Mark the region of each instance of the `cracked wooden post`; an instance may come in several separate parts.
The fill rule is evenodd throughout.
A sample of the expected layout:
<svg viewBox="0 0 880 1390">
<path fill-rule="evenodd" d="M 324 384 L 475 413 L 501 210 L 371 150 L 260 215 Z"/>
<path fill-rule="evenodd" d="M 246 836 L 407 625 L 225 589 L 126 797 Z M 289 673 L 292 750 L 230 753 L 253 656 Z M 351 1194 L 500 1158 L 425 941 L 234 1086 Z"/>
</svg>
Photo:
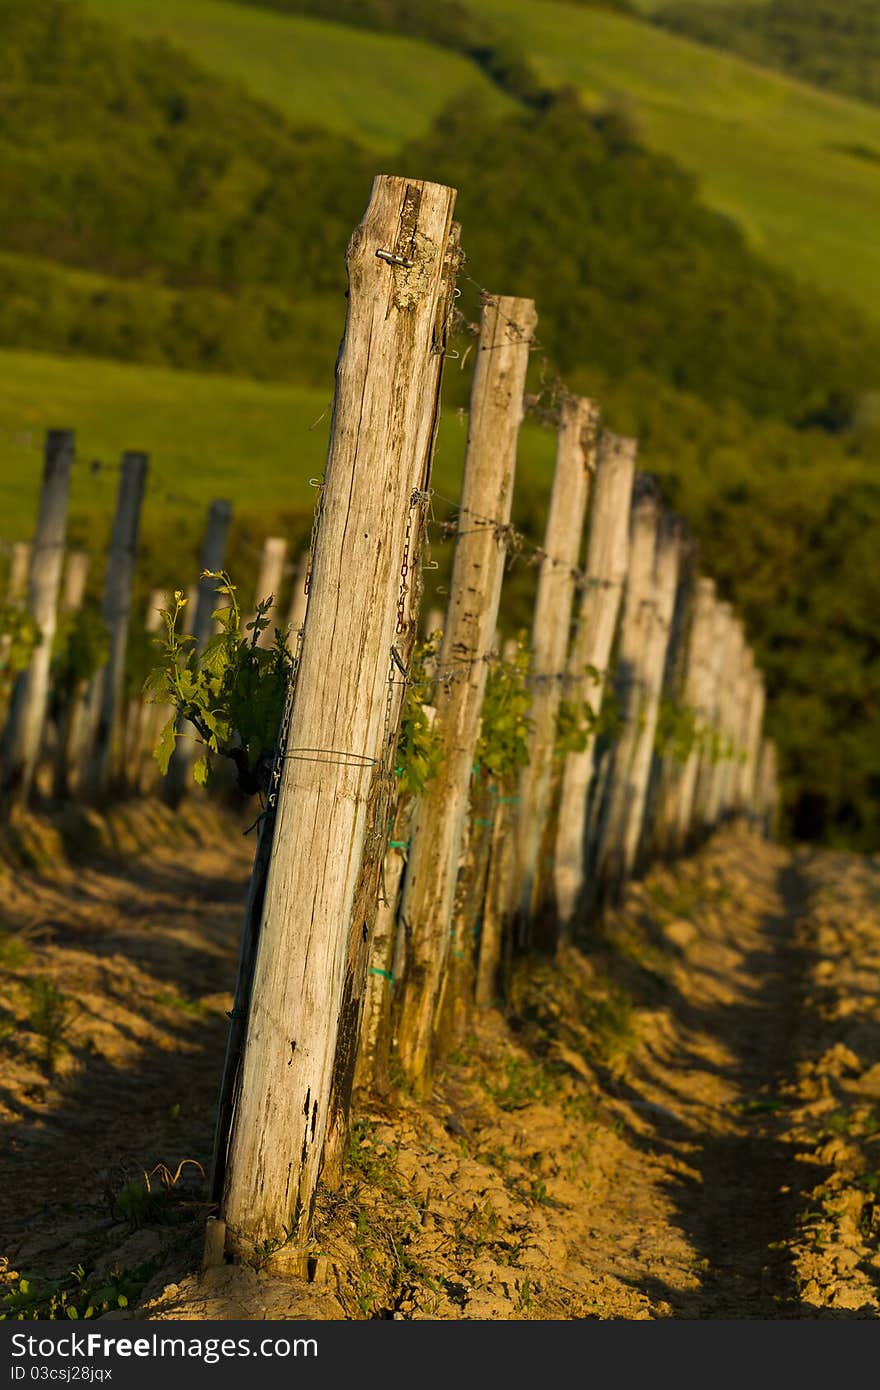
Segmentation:
<svg viewBox="0 0 880 1390">
<path fill-rule="evenodd" d="M 14 688 L 3 740 L 2 778 L 5 801 L 29 801 L 41 747 L 49 697 L 49 682 L 52 648 L 56 629 L 58 600 L 61 582 L 67 522 L 70 478 L 74 455 L 74 433 L 68 430 L 50 430 L 46 437 L 42 486 L 36 530 L 32 548 L 28 588 L 28 607 L 39 629 L 40 638 L 27 669 L 20 674 Z"/>
<path fill-rule="evenodd" d="M 397 899 L 380 907 L 385 866 L 392 851 L 389 841 L 408 840 L 412 808 L 400 794 L 396 781 L 389 793 L 382 831 L 364 862 L 356 896 L 348 958 L 323 1157 L 325 1181 L 334 1185 L 341 1181 L 348 1144 L 350 1111 L 361 1040 L 361 1027 L 371 988 L 381 988 L 382 1006 L 378 1016 L 379 1029 L 374 1038 L 374 1075 L 379 1083 L 386 1083 L 390 1057 L 391 985 L 393 978 L 393 921 L 397 917 Z M 447 239 L 430 364 L 424 383 L 425 398 L 435 403 L 423 412 L 421 429 L 416 442 L 416 457 L 422 459 L 422 477 L 430 477 L 439 420 L 440 387 L 458 270 L 461 262 L 460 225 L 453 222 Z M 409 670 L 417 638 L 422 591 L 421 551 L 428 500 L 426 496 L 413 510 L 408 526 L 394 651 L 396 668 Z M 406 681 L 393 680 L 390 689 L 387 718 L 396 742 L 407 691 Z M 376 974 L 376 930 L 380 918 L 388 933 L 381 960 L 388 963 L 391 980 Z"/>
<path fill-rule="evenodd" d="M 692 620 L 689 636 L 683 695 L 684 702 L 694 716 L 696 739 L 686 758 L 675 791 L 669 851 L 674 854 L 682 853 L 690 838 L 700 757 L 700 741 L 711 717 L 713 653 L 717 604 L 714 580 L 701 576 L 696 582 Z"/>
<path fill-rule="evenodd" d="M 443 283 L 455 193 L 450 187 L 378 175 L 363 219 L 348 248 L 349 299 L 345 335 L 338 361 L 334 410 L 298 672 L 287 728 L 272 854 L 257 945 L 254 978 L 225 1169 L 222 1209 L 228 1252 L 244 1258 L 271 1251 L 290 1269 L 305 1272 L 311 1217 L 320 1169 L 352 935 L 362 931 L 356 912 L 363 859 L 383 847 L 396 730 L 387 726 L 396 668 L 393 653 L 405 598 L 408 533 L 426 490 L 425 416 L 437 412 L 435 354 L 443 351 L 452 288 Z"/>
<path fill-rule="evenodd" d="M 600 437 L 589 527 L 587 565 L 588 580 L 583 589 L 575 633 L 568 662 L 568 698 L 589 704 L 595 716 L 601 712 L 609 664 L 629 562 L 629 530 L 637 441 L 605 432 Z M 553 870 L 556 921 L 563 936 L 569 935 L 585 890 L 589 799 L 595 764 L 596 736 L 592 733 L 582 751 L 568 753 L 564 762 Z"/>
<path fill-rule="evenodd" d="M 96 678 L 96 723 L 85 791 L 92 799 L 103 799 L 109 790 L 115 744 L 121 711 L 135 562 L 143 497 L 148 467 L 148 455 L 130 450 L 123 457 L 103 593 L 102 616 L 109 638 L 108 660 Z"/>
<path fill-rule="evenodd" d="M 534 911 L 540 849 L 550 808 L 557 719 L 564 692 L 560 678 L 566 666 L 585 515 L 592 476 L 596 468 L 596 428 L 599 408 L 591 401 L 570 396 L 562 403 L 554 476 L 532 625 L 529 681 L 532 689 L 528 763 L 521 775 L 519 789 L 520 802 L 516 838 L 516 903 L 525 936 Z"/>
<path fill-rule="evenodd" d="M 655 741 L 669 648 L 683 549 L 682 524 L 675 518 L 662 517 L 658 525 L 654 570 L 653 615 L 649 625 L 647 642 L 640 661 L 641 699 L 635 748 L 629 773 L 622 840 L 622 877 L 629 879 L 640 866 L 640 856 L 647 832 L 646 819 L 648 788 L 655 755 Z"/>
<path fill-rule="evenodd" d="M 201 549 L 200 574 L 194 603 L 190 589 L 188 604 L 192 624 L 186 628 L 195 639 L 196 650 L 202 651 L 213 631 L 213 614 L 217 605 L 216 580 L 204 576 L 222 570 L 232 511 L 231 503 L 224 499 L 214 499 L 209 506 L 205 533 Z M 196 745 L 192 728 L 187 721 L 180 721 L 176 743 L 169 765 L 164 792 L 166 800 L 173 806 L 178 805 L 186 790 L 190 769 L 195 757 Z"/>
<path fill-rule="evenodd" d="M 275 601 L 265 615 L 269 625 L 259 634 L 258 645 L 269 648 L 273 645 L 275 628 L 278 624 L 278 601 L 283 581 L 284 569 L 287 550 L 287 540 L 281 537 L 267 537 L 263 545 L 260 566 L 256 585 L 254 609 L 250 616 L 249 621 L 253 622 L 256 616 L 256 605 L 271 596 Z"/>
<path fill-rule="evenodd" d="M 523 413 L 523 393 L 536 317 L 532 300 L 489 296 L 485 297 L 471 394 L 468 439 L 450 596 L 438 665 L 435 728 L 443 753 L 440 769 L 416 807 L 400 912 L 406 935 L 406 969 L 397 1031 L 398 1055 L 404 1074 L 419 1094 L 424 1095 L 431 1083 L 435 1014 L 448 957 L 455 890 L 468 806 L 470 781 L 487 673 L 484 655 L 491 649 L 499 607 L 513 490 L 517 440 Z"/>
</svg>

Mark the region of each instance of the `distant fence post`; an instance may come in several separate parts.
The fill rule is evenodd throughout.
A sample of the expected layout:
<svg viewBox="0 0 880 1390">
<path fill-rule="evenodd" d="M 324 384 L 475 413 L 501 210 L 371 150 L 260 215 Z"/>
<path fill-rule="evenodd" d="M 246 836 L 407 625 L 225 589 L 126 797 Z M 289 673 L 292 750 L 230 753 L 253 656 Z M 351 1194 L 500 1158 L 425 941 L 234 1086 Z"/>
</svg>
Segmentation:
<svg viewBox="0 0 880 1390">
<path fill-rule="evenodd" d="M 649 833 L 646 828 L 649 783 L 655 759 L 655 743 L 673 622 L 683 549 L 681 523 L 663 516 L 659 521 L 654 570 L 654 607 L 647 645 L 641 660 L 641 696 L 636 743 L 629 776 L 622 847 L 622 874 L 625 879 L 631 877 L 639 866 L 642 846 Z"/>
<path fill-rule="evenodd" d="M 646 693 L 645 663 L 649 654 L 656 611 L 655 567 L 660 511 L 656 488 L 651 479 L 641 477 L 638 481 L 632 513 L 630 556 L 615 680 L 621 726 L 619 737 L 609 753 L 609 775 L 598 826 L 594 881 L 591 897 L 617 888 L 624 874 L 625 846 L 630 804 L 633 793 L 631 777 L 639 740 L 639 724 Z"/>
<path fill-rule="evenodd" d="M 700 744 L 699 763 L 693 800 L 692 835 L 701 837 L 713 829 L 710 816 L 713 784 L 722 744 L 721 727 L 722 689 L 723 672 L 727 649 L 733 633 L 733 612 L 729 603 L 721 601 L 714 604 L 713 632 L 710 664 L 707 676 L 707 722 Z"/>
<path fill-rule="evenodd" d="M 40 751 L 49 697 L 49 680 L 52 649 L 56 628 L 58 599 L 61 581 L 67 521 L 70 478 L 74 455 L 74 433 L 68 430 L 50 430 L 46 436 L 42 488 L 30 566 L 28 606 L 40 632 L 40 639 L 27 670 L 22 672 L 15 683 L 3 744 L 3 790 L 7 801 L 18 800 L 25 803 L 29 800 Z"/>
<path fill-rule="evenodd" d="M 674 792 L 672 821 L 669 848 L 672 853 L 679 853 L 685 848 L 691 833 L 695 793 L 700 759 L 700 743 L 708 726 L 712 698 L 711 681 L 716 602 L 714 581 L 701 576 L 696 582 L 687 654 L 683 694 L 684 703 L 693 715 L 695 727 L 695 743 L 689 750 Z"/>
<path fill-rule="evenodd" d="M 599 441 L 597 467 L 589 525 L 587 573 L 568 664 L 568 698 L 589 705 L 594 716 L 599 716 L 609 679 L 608 669 L 629 565 L 629 529 L 637 447 L 636 440 L 604 432 Z M 556 920 L 563 935 L 569 934 L 584 893 L 586 876 L 588 801 L 595 763 L 596 732 L 589 733 L 583 751 L 567 753 L 564 763 L 553 869 Z"/>
<path fill-rule="evenodd" d="M 766 701 L 766 693 L 763 673 L 756 667 L 754 671 L 746 729 L 745 756 L 741 777 L 740 798 L 744 813 L 751 818 L 755 798 L 758 772 L 758 764 Z"/>
<path fill-rule="evenodd" d="M 90 797 L 100 799 L 106 796 L 109 787 L 115 739 L 119 731 L 135 562 L 142 504 L 148 467 L 147 454 L 130 450 L 123 455 L 116 507 L 104 584 L 102 615 L 109 637 L 108 661 L 97 677 L 95 733 L 87 773 L 86 792 Z"/>
<path fill-rule="evenodd" d="M 435 1012 L 449 952 L 451 919 L 469 796 L 471 773 L 487 676 L 486 656 L 492 646 L 500 599 L 512 499 L 518 433 L 523 414 L 523 393 L 536 314 L 532 300 L 485 296 L 471 394 L 467 450 L 446 625 L 438 661 L 434 727 L 444 753 L 439 771 L 416 806 L 400 911 L 406 937 L 406 972 L 397 1031 L 399 1059 L 405 1075 L 420 1095 L 430 1086 Z"/>
<path fill-rule="evenodd" d="M 516 899 L 520 921 L 526 933 L 534 910 L 539 854 L 550 806 L 557 719 L 562 698 L 571 698 L 561 679 L 566 666 L 585 515 L 593 473 L 596 468 L 596 428 L 599 411 L 592 401 L 569 396 L 562 403 L 553 483 L 532 625 L 530 681 L 532 692 L 529 760 L 520 777 L 516 856 Z"/>
<path fill-rule="evenodd" d="M 216 605 L 216 580 L 205 576 L 222 569 L 232 511 L 231 504 L 223 499 L 214 499 L 209 507 L 201 554 L 200 573 L 189 631 L 195 639 L 196 650 L 203 651 L 212 631 L 212 620 Z M 179 724 L 179 734 L 169 765 L 164 797 L 172 805 L 178 805 L 185 792 L 188 773 L 195 756 L 195 740 L 189 733 L 191 726 L 182 719 Z"/>
<path fill-rule="evenodd" d="M 738 679 L 744 646 L 744 633 L 741 621 L 732 615 L 719 680 L 718 727 L 719 743 L 708 794 L 707 820 L 710 827 L 716 827 L 724 817 L 726 810 L 726 789 L 730 779 L 731 762 L 734 756 L 734 743 L 737 731 Z"/>
<path fill-rule="evenodd" d="M 322 1159 L 332 1077 L 353 932 L 361 933 L 361 918 L 353 919 L 365 856 L 381 855 L 387 835 L 387 808 L 397 730 L 387 726 L 395 676 L 394 646 L 406 589 L 407 536 L 414 517 L 426 504 L 425 416 L 437 412 L 435 355 L 444 348 L 449 295 L 443 293 L 454 191 L 438 185 L 379 175 L 363 220 L 352 237 L 347 258 L 350 288 L 345 336 L 337 367 L 336 396 L 297 679 L 287 725 L 272 859 L 269 868 L 243 1054 L 227 1154 L 222 1211 L 229 1252 L 246 1257 L 265 1244 L 284 1246 L 276 1258 L 290 1268 L 304 1272 L 314 1196 Z"/>
<path fill-rule="evenodd" d="M 31 545 L 25 542 L 17 542 L 12 545 L 7 594 L 8 602 L 14 606 L 24 606 L 27 600 L 29 570 L 30 570 Z"/>
<path fill-rule="evenodd" d="M 269 537 L 264 540 L 256 587 L 254 610 L 250 617 L 250 621 L 254 621 L 256 614 L 256 605 L 272 596 L 275 602 L 265 615 L 269 625 L 259 634 L 258 645 L 270 648 L 274 642 L 274 630 L 278 623 L 278 609 L 288 543 L 283 537 Z"/>
<path fill-rule="evenodd" d="M 56 688 L 52 693 L 52 703 L 55 712 L 56 736 L 53 760 L 53 796 L 61 800 L 69 796 L 69 772 L 71 755 L 77 734 L 77 722 L 81 712 L 82 688 L 75 687 L 60 691 Z M 79 612 L 84 602 L 90 559 L 88 551 L 75 550 L 68 553 L 64 574 L 61 601 L 61 612 L 65 615 L 73 615 Z"/>
</svg>

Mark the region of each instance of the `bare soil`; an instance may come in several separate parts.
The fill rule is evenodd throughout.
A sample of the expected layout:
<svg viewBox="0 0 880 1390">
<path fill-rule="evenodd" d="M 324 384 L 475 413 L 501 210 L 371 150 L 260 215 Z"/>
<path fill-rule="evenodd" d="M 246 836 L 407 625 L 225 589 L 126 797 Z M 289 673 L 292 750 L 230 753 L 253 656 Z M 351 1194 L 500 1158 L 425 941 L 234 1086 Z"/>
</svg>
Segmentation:
<svg viewBox="0 0 880 1390">
<path fill-rule="evenodd" d="M 8 838 L 0 926 L 0 1287 L 10 1314 L 36 1315 L 27 1300 L 51 1295 L 114 1318 L 624 1318 L 874 1318 L 880 1308 L 880 863 L 876 858 L 777 848 L 742 827 L 727 828 L 691 860 L 651 872 L 579 947 L 518 969 L 506 1008 L 481 1011 L 443 1070 L 427 1105 L 399 1096 L 359 1098 L 344 1183 L 320 1195 L 312 1282 L 287 1277 L 270 1255 L 260 1269 L 227 1266 L 199 1276 L 207 1166 L 251 847 L 236 820 L 194 805 L 179 815 L 145 802 L 64 825 L 23 821 Z"/>
</svg>

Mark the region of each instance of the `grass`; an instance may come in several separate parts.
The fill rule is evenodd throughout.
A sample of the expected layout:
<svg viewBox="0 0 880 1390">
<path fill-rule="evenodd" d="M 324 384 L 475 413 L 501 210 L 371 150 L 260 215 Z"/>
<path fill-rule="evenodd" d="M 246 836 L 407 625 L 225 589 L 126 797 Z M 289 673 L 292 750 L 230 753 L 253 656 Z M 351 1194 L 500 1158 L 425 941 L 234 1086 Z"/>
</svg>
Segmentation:
<svg viewBox="0 0 880 1390">
<path fill-rule="evenodd" d="M 876 213 L 880 192 L 878 165 L 852 152 L 853 146 L 880 153 L 880 109 L 825 93 L 720 52 L 613 13 L 546 0 L 479 0 L 479 9 L 514 33 L 550 85 L 574 84 L 594 103 L 617 97 L 630 109 L 648 146 L 672 156 L 698 177 L 705 202 L 739 222 L 760 252 L 807 279 L 868 306 L 880 293 L 880 240 L 876 235 Z"/>
<path fill-rule="evenodd" d="M 0 505 L 4 541 L 27 539 L 33 530 L 42 466 L 42 440 L 47 427 L 75 428 L 78 451 L 71 496 L 71 538 L 97 551 L 107 542 L 117 479 L 113 466 L 123 449 L 145 449 L 150 455 L 139 577 L 152 584 L 183 584 L 194 579 L 195 548 L 209 499 L 226 496 L 233 502 L 236 519 L 230 564 L 237 580 L 242 564 L 255 564 L 258 544 L 266 534 L 286 534 L 293 545 L 306 545 L 316 493 L 309 480 L 323 474 L 332 399 L 332 361 L 326 389 L 262 382 L 89 359 L 0 351 Z M 553 466 L 554 440 L 550 432 L 528 422 L 522 431 L 518 517 L 538 524 L 545 508 Z M 433 482 L 440 495 L 458 497 L 467 423 L 453 411 L 442 418 Z"/>
<path fill-rule="evenodd" d="M 424 132 L 437 112 L 464 92 L 478 87 L 499 110 L 511 104 L 470 61 L 452 52 L 418 41 L 237 5 L 226 0 L 87 0 L 87 8 L 100 19 L 112 21 L 141 37 L 167 37 L 205 67 L 242 81 L 254 95 L 273 104 L 295 123 L 321 126 L 355 137 L 379 150 L 395 150 L 411 137 Z"/>
</svg>

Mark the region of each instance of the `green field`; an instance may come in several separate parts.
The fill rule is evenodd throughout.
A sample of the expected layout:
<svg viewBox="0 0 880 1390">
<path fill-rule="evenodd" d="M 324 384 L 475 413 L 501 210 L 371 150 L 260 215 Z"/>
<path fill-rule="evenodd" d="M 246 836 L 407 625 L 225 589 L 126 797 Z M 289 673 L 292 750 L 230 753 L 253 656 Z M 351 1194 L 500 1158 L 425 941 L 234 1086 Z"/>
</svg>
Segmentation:
<svg viewBox="0 0 880 1390">
<path fill-rule="evenodd" d="M 0 508 L 5 542 L 29 538 L 35 520 L 44 433 L 49 426 L 76 429 L 77 457 L 71 501 L 71 535 L 76 542 L 97 550 L 106 544 L 116 480 L 111 468 L 125 448 L 146 450 L 152 458 L 143 521 L 145 568 L 151 583 L 185 583 L 191 575 L 193 553 L 208 501 L 217 496 L 232 500 L 236 518 L 231 551 L 235 565 L 253 569 L 256 546 L 266 534 L 286 534 L 294 547 L 307 542 L 316 493 L 309 480 L 323 474 L 331 399 L 320 390 L 92 360 L 0 351 Z M 552 434 L 528 423 L 522 433 L 518 514 L 525 521 L 540 518 L 549 489 L 554 447 Z M 441 422 L 434 481 L 439 494 L 456 499 L 466 438 L 466 422 L 452 411 Z"/>
<path fill-rule="evenodd" d="M 592 101 L 620 100 L 632 113 L 646 142 L 697 174 L 705 202 L 738 221 L 761 253 L 798 274 L 870 308 L 880 302 L 880 239 L 875 235 L 880 187 L 880 147 L 880 110 L 823 93 L 745 62 L 609 12 L 546 0 L 480 0 L 479 7 L 515 38 L 551 85 L 574 84 Z M 405 39 L 272 13 L 217 0 L 87 0 L 93 12 L 142 34 L 164 34 L 205 64 L 244 83 L 297 121 L 308 120 L 347 132 L 388 152 L 423 130 L 440 107 L 468 87 L 481 86 L 497 104 L 505 101 L 466 60 L 442 49 Z"/>
<path fill-rule="evenodd" d="M 705 202 L 739 221 L 762 254 L 818 284 L 841 292 L 868 308 L 880 305 L 880 240 L 876 233 L 880 196 L 880 162 L 845 151 L 859 148 L 880 155 L 880 109 L 818 91 L 738 59 L 601 10 L 584 9 L 551 0 L 480 0 L 480 9 L 516 34 L 550 84 L 576 84 L 592 102 L 619 98 L 632 112 L 645 142 L 671 155 L 698 176 Z"/>
<path fill-rule="evenodd" d="M 98 17 L 124 25 L 129 31 L 144 37 L 167 36 L 203 66 L 244 82 L 253 94 L 273 104 L 295 123 L 315 125 L 353 136 L 379 150 L 393 150 L 426 129 L 437 112 L 464 92 L 478 88 L 498 111 L 512 105 L 468 59 L 425 43 L 236 5 L 225 0 L 87 0 L 87 7 Z"/>
</svg>

